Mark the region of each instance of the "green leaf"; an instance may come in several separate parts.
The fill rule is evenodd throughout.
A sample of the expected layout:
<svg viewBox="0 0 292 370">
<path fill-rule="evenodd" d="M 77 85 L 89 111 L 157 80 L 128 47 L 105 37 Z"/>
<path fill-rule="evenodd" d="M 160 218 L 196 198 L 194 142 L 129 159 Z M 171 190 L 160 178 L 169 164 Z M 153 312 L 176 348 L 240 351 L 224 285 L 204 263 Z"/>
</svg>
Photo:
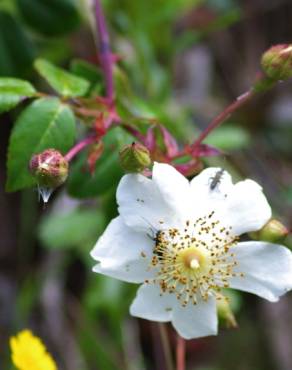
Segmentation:
<svg viewBox="0 0 292 370">
<path fill-rule="evenodd" d="M 35 52 L 33 45 L 18 22 L 8 13 L 0 11 L 0 76 L 26 76 L 30 72 Z"/>
<path fill-rule="evenodd" d="M 45 60 L 41 59 L 37 59 L 34 64 L 36 69 L 42 77 L 46 79 L 49 84 L 59 93 L 63 96 L 70 97 L 74 97 L 81 96 L 85 95 L 88 90 L 90 85 L 88 81 L 80 77 L 78 77 L 60 68 L 55 66 L 51 63 Z"/>
<path fill-rule="evenodd" d="M 28 97 L 33 97 L 36 92 L 33 86 L 28 82 L 23 80 L 12 78 L 8 78 L 2 77 L 4 78 L 0 78 L 0 113 L 7 111 L 15 107 L 23 98 Z"/>
<path fill-rule="evenodd" d="M 44 98 L 35 101 L 24 110 L 18 118 L 12 131 L 8 151 L 8 178 L 6 186 L 7 191 L 14 191 L 34 185 L 35 181 L 28 170 L 28 165 L 32 155 L 40 152 L 47 148 L 54 148 L 62 152 L 68 151 L 73 144 L 75 137 L 75 119 L 71 110 L 56 98 Z"/>
<path fill-rule="evenodd" d="M 94 174 L 90 174 L 86 164 L 86 153 L 83 153 L 73 165 L 70 171 L 68 182 L 68 191 L 71 196 L 79 198 L 86 198 L 101 195 L 107 192 L 110 188 L 115 187 L 123 174 L 123 171 L 119 163 L 119 159 L 118 150 L 125 144 L 129 143 L 134 139 L 119 128 L 114 128 L 116 129 L 109 131 L 104 140 L 104 151 L 100 159 L 96 162 Z"/>
<path fill-rule="evenodd" d="M 242 128 L 238 126 L 232 125 L 226 125 L 228 126 L 223 126 L 211 133 L 205 141 L 205 143 L 224 150 L 235 150 L 244 148 L 249 145 L 250 141 L 250 137 L 247 131 Z"/>
<path fill-rule="evenodd" d="M 53 248 L 58 248 L 77 247 L 82 246 L 82 248 L 87 245 L 91 248 L 102 231 L 105 225 L 104 215 L 102 213 L 95 210 L 85 209 L 76 209 L 71 212 L 61 214 L 53 213 L 43 218 L 39 228 L 39 237 L 46 247 Z"/>
<path fill-rule="evenodd" d="M 22 17 L 26 23 L 39 33 L 48 36 L 57 36 L 65 34 L 74 30 L 80 24 L 80 17 L 75 0 L 16 0 L 17 4 Z"/>
<path fill-rule="evenodd" d="M 93 84 L 102 82 L 102 74 L 100 69 L 96 66 L 84 60 L 80 59 L 75 59 L 71 61 L 70 66 L 70 71 L 76 75 L 84 78 L 89 81 Z"/>
</svg>

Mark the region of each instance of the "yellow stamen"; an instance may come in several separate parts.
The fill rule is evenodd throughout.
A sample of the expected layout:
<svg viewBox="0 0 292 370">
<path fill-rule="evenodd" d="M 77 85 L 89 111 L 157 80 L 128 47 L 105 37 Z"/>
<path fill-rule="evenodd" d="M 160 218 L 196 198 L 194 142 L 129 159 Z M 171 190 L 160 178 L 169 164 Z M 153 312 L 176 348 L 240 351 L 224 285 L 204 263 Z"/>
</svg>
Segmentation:
<svg viewBox="0 0 292 370">
<path fill-rule="evenodd" d="M 229 286 L 229 278 L 236 276 L 241 276 L 241 274 L 233 271 L 234 267 L 238 264 L 233 253 L 230 252 L 230 248 L 236 245 L 238 238 L 231 233 L 231 228 L 224 227 L 218 220 L 214 220 L 214 211 L 204 217 L 198 219 L 194 222 L 187 220 L 184 227 L 180 229 L 175 228 L 158 231 L 155 242 L 154 253 L 151 264 L 154 268 L 158 269 L 157 275 L 153 281 L 160 284 L 161 292 L 174 293 L 183 306 L 187 305 L 190 301 L 195 305 L 200 297 L 207 301 L 210 295 L 215 295 L 219 292 L 221 288 Z M 146 282 L 151 284 L 151 280 Z"/>
</svg>

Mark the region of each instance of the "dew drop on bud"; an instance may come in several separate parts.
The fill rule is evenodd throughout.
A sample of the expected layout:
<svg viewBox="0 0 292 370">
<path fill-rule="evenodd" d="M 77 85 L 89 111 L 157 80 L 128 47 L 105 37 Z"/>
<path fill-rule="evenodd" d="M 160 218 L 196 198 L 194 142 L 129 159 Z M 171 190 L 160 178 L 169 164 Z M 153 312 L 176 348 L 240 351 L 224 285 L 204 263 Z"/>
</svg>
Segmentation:
<svg viewBox="0 0 292 370">
<path fill-rule="evenodd" d="M 33 155 L 30 161 L 29 166 L 30 171 L 35 178 L 37 182 L 39 194 L 45 203 L 47 203 L 54 189 L 63 184 L 66 180 L 68 175 L 68 171 L 69 167 L 68 162 L 60 152 L 54 149 L 47 149 L 42 152 L 34 155 Z"/>
</svg>

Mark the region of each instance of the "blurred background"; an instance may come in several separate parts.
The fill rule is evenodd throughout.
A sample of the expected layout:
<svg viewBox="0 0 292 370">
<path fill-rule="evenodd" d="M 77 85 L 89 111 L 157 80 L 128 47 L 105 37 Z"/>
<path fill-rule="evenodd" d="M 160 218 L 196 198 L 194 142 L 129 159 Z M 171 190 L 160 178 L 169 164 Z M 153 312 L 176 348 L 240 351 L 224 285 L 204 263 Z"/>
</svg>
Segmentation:
<svg viewBox="0 0 292 370">
<path fill-rule="evenodd" d="M 6 153 L 10 131 L 21 107 L 0 117 L 0 185 L 0 369 L 11 369 L 8 338 L 23 328 L 29 328 L 42 338 L 61 369 L 80 370 L 165 370 L 159 326 L 154 323 L 130 318 L 128 308 L 137 287 L 95 274 L 91 270 L 94 263 L 89 256 L 89 252 L 111 218 L 116 214 L 115 189 L 122 172 L 117 159 L 117 151 L 127 139 L 120 133 L 109 139 L 111 155 L 98 161 L 93 178 L 84 167 L 81 155 L 73 164 L 67 185 L 55 192 L 47 207 L 43 209 L 34 188 L 13 194 L 4 192 L 6 177 Z M 260 69 L 260 59 L 263 52 L 272 45 L 292 42 L 292 3 L 288 0 L 103 0 L 111 37 L 112 49 L 119 61 L 115 71 L 118 100 L 122 108 L 137 112 L 142 116 L 155 117 L 166 125 L 183 144 L 194 138 L 224 107 L 250 87 Z M 33 71 L 33 59 L 43 57 L 78 74 L 86 72 L 91 79 L 101 82 L 103 77 L 94 66 L 98 61 L 92 28 L 93 18 L 87 0 L 0 0 L 0 75 L 28 79 L 44 91 L 50 91 Z M 205 162 L 206 165 L 218 165 L 230 170 L 236 180 L 247 176 L 262 184 L 275 214 L 290 230 L 292 223 L 292 82 L 288 81 L 248 103 L 205 141 L 223 150 L 224 155 Z M 285 296 L 277 303 L 272 304 L 247 294 L 232 295 L 232 303 L 239 325 L 239 329 L 226 329 L 223 324 L 219 336 L 187 342 L 187 370 L 292 370 L 292 294 Z M 175 332 L 167 325 L 173 351 L 175 347 Z M 292 241 L 288 235 L 284 243 L 292 248 Z M 86 175 L 87 182 L 79 182 Z"/>
</svg>

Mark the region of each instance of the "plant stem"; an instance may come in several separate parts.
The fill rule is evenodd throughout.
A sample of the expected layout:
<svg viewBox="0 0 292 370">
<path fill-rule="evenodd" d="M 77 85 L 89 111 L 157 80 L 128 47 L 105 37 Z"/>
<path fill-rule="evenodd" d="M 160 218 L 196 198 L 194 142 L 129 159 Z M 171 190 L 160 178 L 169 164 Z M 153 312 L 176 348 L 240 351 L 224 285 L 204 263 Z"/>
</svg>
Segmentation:
<svg viewBox="0 0 292 370">
<path fill-rule="evenodd" d="M 87 146 L 97 141 L 97 136 L 93 135 L 95 136 L 89 136 L 85 138 L 72 147 L 64 157 L 69 163 L 77 153 L 78 154 L 82 149 L 83 149 Z"/>
<path fill-rule="evenodd" d="M 114 93 L 113 72 L 113 68 L 112 57 L 109 40 L 109 36 L 103 11 L 101 5 L 100 0 L 95 0 L 95 13 L 97 28 L 99 36 L 99 51 L 100 61 L 104 74 L 106 86 L 106 95 L 110 103 L 113 103 Z"/>
<path fill-rule="evenodd" d="M 212 120 L 210 124 L 207 127 L 190 147 L 192 151 L 197 148 L 199 147 L 202 142 L 210 133 L 212 131 L 219 126 L 227 119 L 231 116 L 230 115 L 243 105 L 255 95 L 255 93 L 253 89 L 251 89 L 245 93 L 241 95 L 233 102 L 222 112 Z"/>
<path fill-rule="evenodd" d="M 176 356 L 176 370 L 185 370 L 185 340 L 178 334 L 177 333 L 177 337 Z"/>
<path fill-rule="evenodd" d="M 165 324 L 161 323 L 158 324 L 160 335 L 161 341 L 163 349 L 166 366 L 167 370 L 173 370 L 173 360 L 171 355 L 171 351 L 168 337 Z"/>
<path fill-rule="evenodd" d="M 121 127 L 127 131 L 133 136 L 137 138 L 142 144 L 145 144 L 145 136 L 137 130 L 131 126 L 125 123 L 123 123 L 122 122 Z"/>
</svg>

